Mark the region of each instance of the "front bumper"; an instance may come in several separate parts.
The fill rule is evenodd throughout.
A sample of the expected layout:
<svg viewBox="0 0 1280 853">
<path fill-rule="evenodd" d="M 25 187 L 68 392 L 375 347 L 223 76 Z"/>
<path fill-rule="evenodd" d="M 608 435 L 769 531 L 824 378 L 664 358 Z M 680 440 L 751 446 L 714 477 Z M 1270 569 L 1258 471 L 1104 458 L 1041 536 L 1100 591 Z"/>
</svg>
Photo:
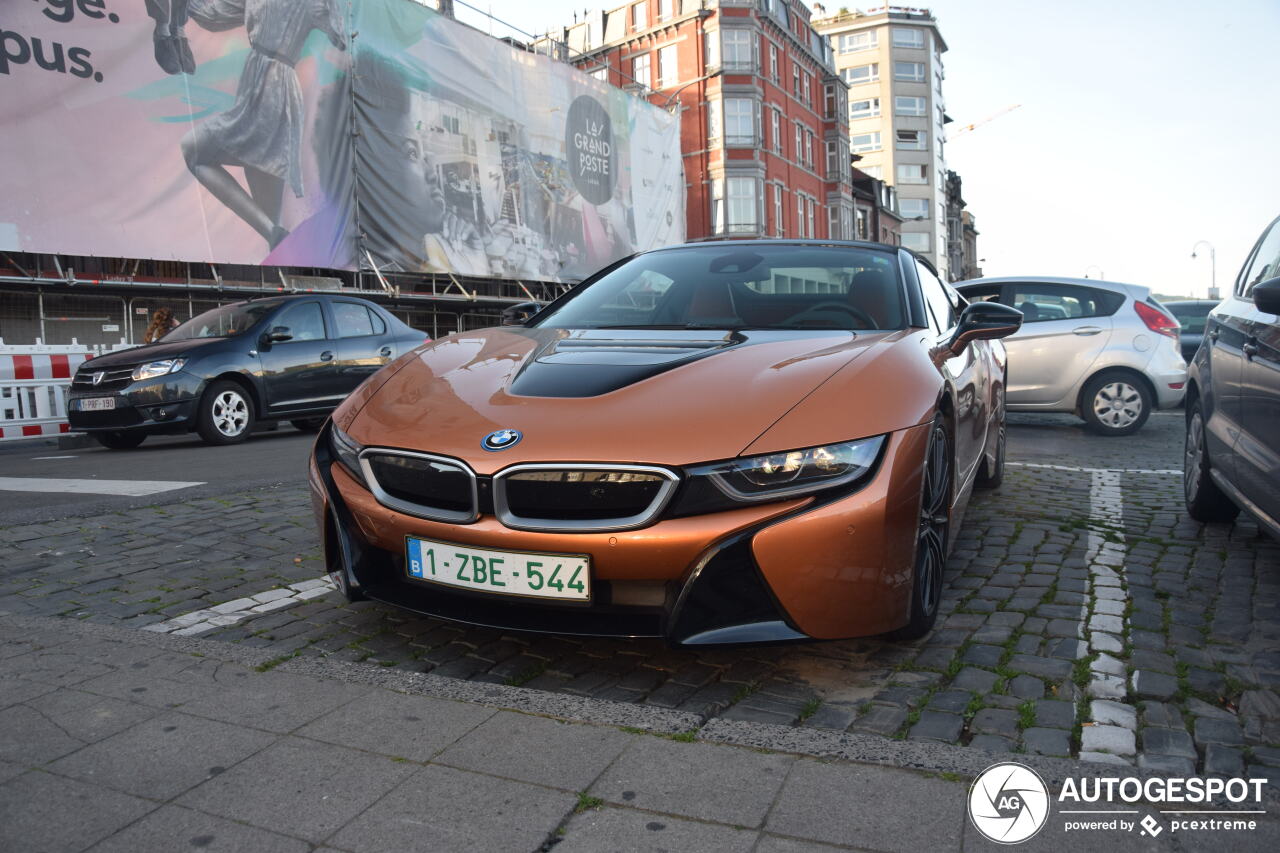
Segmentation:
<svg viewBox="0 0 1280 853">
<path fill-rule="evenodd" d="M 70 428 L 75 431 L 144 431 L 149 433 L 186 431 L 191 429 L 196 416 L 196 403 L 203 388 L 203 379 L 180 371 L 161 377 L 128 383 L 122 387 L 101 389 L 73 387 L 68 397 L 67 411 Z M 109 397 L 115 400 L 115 408 L 103 411 L 80 411 L 80 399 Z"/>
<path fill-rule="evenodd" d="M 652 636 L 687 645 L 844 638 L 884 633 L 908 622 L 922 462 L 929 427 L 925 425 L 891 433 L 876 472 L 857 491 L 823 503 L 809 497 L 691 517 L 666 519 L 637 530 L 593 533 L 551 533 L 511 530 L 487 514 L 471 525 L 423 520 L 386 508 L 329 456 L 327 427 L 319 436 L 310 464 L 311 497 L 317 524 L 323 535 L 326 565 L 340 587 L 358 595 L 446 619 L 513 630 L 601 636 Z M 591 556 L 592 594 L 591 602 L 542 601 L 446 587 L 409 578 L 405 568 L 404 542 L 407 535 L 481 547 L 540 552 L 583 553 Z"/>
</svg>

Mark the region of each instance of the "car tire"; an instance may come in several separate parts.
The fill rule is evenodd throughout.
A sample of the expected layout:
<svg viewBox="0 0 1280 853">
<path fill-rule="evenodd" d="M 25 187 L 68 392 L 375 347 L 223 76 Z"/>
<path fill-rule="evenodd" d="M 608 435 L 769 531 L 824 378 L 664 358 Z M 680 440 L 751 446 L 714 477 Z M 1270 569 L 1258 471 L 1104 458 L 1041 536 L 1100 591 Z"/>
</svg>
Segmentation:
<svg viewBox="0 0 1280 853">
<path fill-rule="evenodd" d="M 207 444 L 226 445 L 244 441 L 253 429 L 255 417 L 253 402 L 248 392 L 238 383 L 223 379 L 212 384 L 201 399 L 196 431 Z"/>
<path fill-rule="evenodd" d="M 116 450 L 134 449 L 141 445 L 147 437 L 146 433 L 125 431 L 92 432 L 94 439 L 105 448 Z"/>
<path fill-rule="evenodd" d="M 1196 400 L 1192 405 L 1187 417 L 1187 428 L 1185 445 L 1183 478 L 1185 506 L 1190 517 L 1201 522 L 1229 522 L 1236 518 L 1240 510 L 1212 479 L 1204 426 L 1203 411 L 1200 401 Z"/>
<path fill-rule="evenodd" d="M 924 637 L 933 627 L 939 614 L 951 519 L 951 507 L 954 483 L 952 441 L 948 422 L 941 414 L 933 420 L 926 450 L 922 477 L 920 514 L 916 532 L 917 539 L 911 598 L 910 618 L 907 624 L 888 635 L 894 640 L 907 641 Z"/>
<path fill-rule="evenodd" d="M 1093 377 L 1085 384 L 1081 397 L 1081 416 L 1090 430 L 1096 434 L 1108 436 L 1124 436 L 1132 434 L 1142 427 L 1149 417 L 1154 405 L 1153 395 L 1145 382 L 1130 374 L 1113 372 L 1104 372 Z"/>
<path fill-rule="evenodd" d="M 317 418 L 299 419 L 291 420 L 290 423 L 297 429 L 304 432 L 318 432 L 323 426 L 326 420 L 323 416 Z"/>
<path fill-rule="evenodd" d="M 1002 484 L 1005 467 L 1006 443 L 1007 438 L 1006 413 L 1003 386 L 997 388 L 996 412 L 996 426 L 997 432 L 994 462 L 989 461 L 984 453 L 983 459 L 976 477 L 975 484 L 978 488 L 991 489 L 998 488 Z"/>
</svg>

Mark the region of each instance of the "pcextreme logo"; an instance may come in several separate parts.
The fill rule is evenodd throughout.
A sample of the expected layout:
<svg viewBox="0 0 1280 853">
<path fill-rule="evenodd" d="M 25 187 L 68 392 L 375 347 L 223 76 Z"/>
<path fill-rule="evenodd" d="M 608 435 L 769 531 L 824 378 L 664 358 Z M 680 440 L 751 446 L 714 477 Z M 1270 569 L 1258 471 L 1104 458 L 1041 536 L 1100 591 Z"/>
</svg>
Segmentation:
<svg viewBox="0 0 1280 853">
<path fill-rule="evenodd" d="M 1007 762 L 993 765 L 979 775 L 971 788 L 968 803 L 969 816 L 975 827 L 985 837 L 1000 844 L 1015 844 L 1033 837 L 1045 824 L 1049 816 L 1050 800 L 1047 788 L 1043 780 L 1034 770 L 1022 764 Z"/>
</svg>

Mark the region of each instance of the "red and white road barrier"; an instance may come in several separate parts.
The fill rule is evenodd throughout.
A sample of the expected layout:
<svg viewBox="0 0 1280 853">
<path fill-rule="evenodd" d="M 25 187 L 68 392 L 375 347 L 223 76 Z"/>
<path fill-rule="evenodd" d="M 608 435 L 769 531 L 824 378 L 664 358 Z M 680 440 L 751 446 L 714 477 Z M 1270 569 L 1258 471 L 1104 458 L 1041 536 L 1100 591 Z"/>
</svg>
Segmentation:
<svg viewBox="0 0 1280 853">
<path fill-rule="evenodd" d="M 67 392 L 78 366 L 93 355 L 82 346 L 29 345 L 25 346 L 0 346 L 0 441 L 56 435 L 69 432 L 66 409 Z"/>
</svg>

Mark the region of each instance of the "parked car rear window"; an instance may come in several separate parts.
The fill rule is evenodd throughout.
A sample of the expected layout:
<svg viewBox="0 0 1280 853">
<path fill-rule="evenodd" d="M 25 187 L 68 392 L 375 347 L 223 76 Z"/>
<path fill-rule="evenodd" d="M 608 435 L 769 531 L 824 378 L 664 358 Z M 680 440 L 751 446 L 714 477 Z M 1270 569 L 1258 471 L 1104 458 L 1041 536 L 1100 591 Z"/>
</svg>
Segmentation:
<svg viewBox="0 0 1280 853">
<path fill-rule="evenodd" d="M 349 302 L 333 302 L 332 306 L 337 326 L 338 337 L 351 337 L 383 334 L 386 330 L 385 324 L 376 314 L 363 305 Z"/>
<path fill-rule="evenodd" d="M 899 266 L 895 254 L 856 247 L 718 243 L 639 255 L 578 288 L 568 299 L 535 322 L 538 326 L 558 328 L 742 328 L 884 330 L 904 328 L 907 321 Z"/>
<path fill-rule="evenodd" d="M 1208 315 L 1216 303 L 1164 303 L 1164 307 L 1179 321 L 1183 332 L 1191 334 L 1203 334 L 1207 323 Z"/>
<path fill-rule="evenodd" d="M 1124 296 L 1118 293 L 1084 286 L 1042 283 L 1016 284 L 1013 288 L 1012 306 L 1023 312 L 1025 323 L 1104 316 L 1112 315 L 1124 301 Z"/>
</svg>

